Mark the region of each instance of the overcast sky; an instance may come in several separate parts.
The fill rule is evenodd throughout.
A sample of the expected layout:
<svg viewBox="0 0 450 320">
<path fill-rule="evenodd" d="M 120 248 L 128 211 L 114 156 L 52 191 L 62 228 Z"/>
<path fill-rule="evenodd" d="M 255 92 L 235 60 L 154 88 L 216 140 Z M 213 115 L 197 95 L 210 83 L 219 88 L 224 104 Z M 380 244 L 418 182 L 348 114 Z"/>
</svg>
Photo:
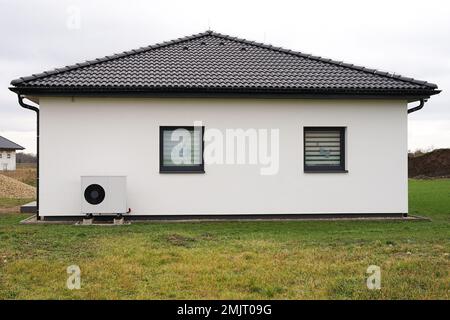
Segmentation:
<svg viewBox="0 0 450 320">
<path fill-rule="evenodd" d="M 20 108 L 15 94 L 7 90 L 12 79 L 67 65 L 204 31 L 210 29 L 222 33 L 268 43 L 278 46 L 392 72 L 437 84 L 443 92 L 431 98 L 423 110 L 409 115 L 409 148 L 450 147 L 450 43 L 450 2 L 433 0 L 423 1 L 369 1 L 263 1 L 228 0 L 224 1 L 168 0 L 163 1 L 135 0 L 120 1 L 104 0 L 52 0 L 0 0 L 0 134 L 26 147 L 27 152 L 35 152 L 35 113 Z"/>
</svg>

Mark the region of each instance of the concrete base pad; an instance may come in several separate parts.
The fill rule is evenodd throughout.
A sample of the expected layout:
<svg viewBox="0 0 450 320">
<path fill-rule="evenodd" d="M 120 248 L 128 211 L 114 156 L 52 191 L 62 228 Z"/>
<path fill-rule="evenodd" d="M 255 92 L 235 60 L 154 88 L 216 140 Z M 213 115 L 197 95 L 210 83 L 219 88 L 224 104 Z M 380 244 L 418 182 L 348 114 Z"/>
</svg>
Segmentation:
<svg viewBox="0 0 450 320">
<path fill-rule="evenodd" d="M 35 215 L 28 217 L 20 222 L 24 224 L 57 224 L 88 225 L 102 226 L 123 225 L 134 223 L 169 222 L 177 223 L 180 222 L 210 222 L 233 221 L 421 221 L 431 221 L 429 218 L 409 215 L 405 217 L 401 215 L 394 215 L 390 216 L 384 215 L 380 216 L 374 215 L 366 215 L 362 216 L 358 215 L 323 215 L 319 217 L 316 215 L 297 215 L 289 217 L 285 215 L 280 215 L 280 217 L 273 217 L 274 215 L 266 218 L 262 215 L 254 216 L 250 218 L 246 217 L 229 215 L 224 218 L 222 216 L 218 218 L 212 215 L 206 216 L 191 216 L 187 217 L 183 216 L 125 216 L 119 219 L 112 217 L 95 217 L 92 219 L 87 219 L 82 216 L 60 216 L 44 217 L 39 220 L 37 220 Z"/>
<path fill-rule="evenodd" d="M 28 203 L 21 206 L 20 208 L 20 212 L 23 213 L 36 213 L 37 211 L 37 202 L 35 201 Z"/>
</svg>

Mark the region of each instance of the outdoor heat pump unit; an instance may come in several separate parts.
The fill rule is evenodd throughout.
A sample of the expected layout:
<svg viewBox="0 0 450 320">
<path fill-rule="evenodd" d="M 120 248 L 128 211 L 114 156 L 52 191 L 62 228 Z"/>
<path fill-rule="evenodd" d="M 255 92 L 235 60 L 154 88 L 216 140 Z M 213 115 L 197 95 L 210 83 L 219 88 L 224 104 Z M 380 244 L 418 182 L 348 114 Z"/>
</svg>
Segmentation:
<svg viewBox="0 0 450 320">
<path fill-rule="evenodd" d="M 126 194 L 126 176 L 81 176 L 81 210 L 83 214 L 90 215 L 119 215 L 127 213 Z"/>
</svg>

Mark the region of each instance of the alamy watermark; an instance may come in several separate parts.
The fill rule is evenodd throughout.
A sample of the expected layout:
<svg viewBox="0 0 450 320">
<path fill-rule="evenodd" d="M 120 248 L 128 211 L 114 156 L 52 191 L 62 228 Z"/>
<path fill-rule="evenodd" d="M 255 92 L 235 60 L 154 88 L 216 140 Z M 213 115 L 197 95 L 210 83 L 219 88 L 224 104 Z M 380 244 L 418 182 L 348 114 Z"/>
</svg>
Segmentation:
<svg viewBox="0 0 450 320">
<path fill-rule="evenodd" d="M 67 267 L 67 274 L 69 274 L 69 276 L 67 279 L 66 284 L 68 289 L 71 290 L 77 289 L 77 290 L 81 289 L 81 270 L 79 266 L 77 265 L 71 265 Z"/>
<path fill-rule="evenodd" d="M 81 29 L 81 10 L 78 6 L 72 5 L 68 7 L 67 8 L 66 13 L 67 11 L 66 27 L 70 30 L 76 30 Z"/>
<path fill-rule="evenodd" d="M 367 268 L 366 273 L 370 275 L 369 276 L 366 283 L 369 290 L 380 290 L 381 288 L 381 268 L 375 265 L 371 265 Z"/>
<path fill-rule="evenodd" d="M 191 165 L 197 163 L 202 151 L 203 151 L 204 164 L 231 165 L 260 165 L 260 175 L 274 175 L 278 173 L 279 169 L 280 148 L 279 143 L 279 129 L 256 128 L 229 128 L 222 130 L 215 128 L 209 128 L 205 129 L 203 139 L 205 143 L 204 149 L 196 152 L 195 148 L 201 148 L 202 130 L 203 126 L 201 121 L 194 121 L 194 133 L 182 128 L 173 130 L 171 134 L 170 139 L 174 144 L 171 149 L 170 159 L 173 164 Z"/>
</svg>

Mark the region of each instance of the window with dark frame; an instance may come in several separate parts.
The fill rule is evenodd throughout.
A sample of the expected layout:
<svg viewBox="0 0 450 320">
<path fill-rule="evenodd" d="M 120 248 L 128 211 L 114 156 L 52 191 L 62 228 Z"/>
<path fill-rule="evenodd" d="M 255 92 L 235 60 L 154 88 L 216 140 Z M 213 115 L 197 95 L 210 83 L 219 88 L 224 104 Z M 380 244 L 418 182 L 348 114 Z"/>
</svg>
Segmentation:
<svg viewBox="0 0 450 320">
<path fill-rule="evenodd" d="M 304 172 L 346 172 L 345 165 L 345 127 L 304 127 Z"/>
<path fill-rule="evenodd" d="M 160 173 L 204 173 L 204 163 L 203 156 L 204 142 L 203 138 L 204 134 L 204 127 L 184 126 L 160 126 Z"/>
</svg>

